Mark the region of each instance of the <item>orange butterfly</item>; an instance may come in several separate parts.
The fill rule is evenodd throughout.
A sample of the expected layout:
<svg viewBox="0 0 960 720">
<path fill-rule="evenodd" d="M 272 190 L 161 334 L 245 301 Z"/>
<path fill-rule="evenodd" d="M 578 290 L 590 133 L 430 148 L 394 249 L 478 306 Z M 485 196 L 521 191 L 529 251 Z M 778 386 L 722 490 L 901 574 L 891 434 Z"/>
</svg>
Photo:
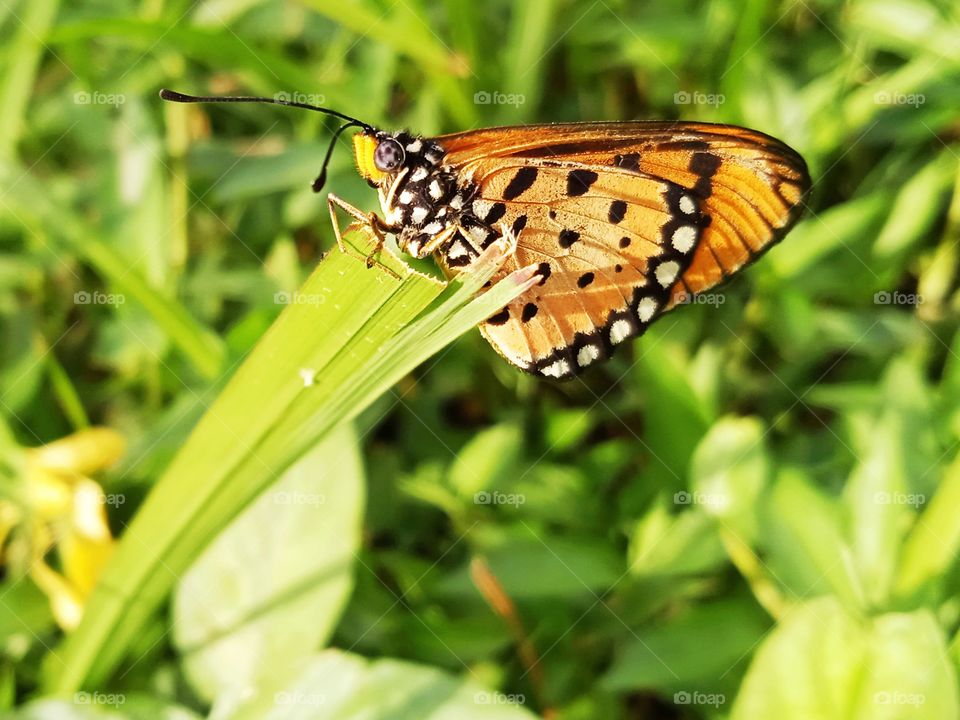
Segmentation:
<svg viewBox="0 0 960 720">
<path fill-rule="evenodd" d="M 182 102 L 265 102 L 313 109 L 345 120 L 333 138 L 352 126 L 361 129 L 352 139 L 358 172 L 378 191 L 383 216 L 367 215 L 332 194 L 327 198 L 338 241 L 342 246 L 335 211 L 338 207 L 372 228 L 382 243 L 384 233 L 395 234 L 400 250 L 419 258 L 432 254 L 448 277 L 468 269 L 484 248 L 501 236 L 515 238 L 516 250 L 494 280 L 529 264 L 539 265 L 540 283 L 482 324 L 481 333 L 504 358 L 525 371 L 554 378 L 568 378 L 610 355 L 616 346 L 640 334 L 664 312 L 727 279 L 782 238 L 798 218 L 811 183 L 802 157 L 785 144 L 765 134 L 735 126 L 688 122 L 611 122 L 522 126 L 486 129 L 429 138 L 402 132 L 388 133 L 333 110 L 271 98 L 187 96 L 164 90 L 161 97 Z M 334 143 L 332 142 L 314 189 L 321 189 Z"/>
</svg>

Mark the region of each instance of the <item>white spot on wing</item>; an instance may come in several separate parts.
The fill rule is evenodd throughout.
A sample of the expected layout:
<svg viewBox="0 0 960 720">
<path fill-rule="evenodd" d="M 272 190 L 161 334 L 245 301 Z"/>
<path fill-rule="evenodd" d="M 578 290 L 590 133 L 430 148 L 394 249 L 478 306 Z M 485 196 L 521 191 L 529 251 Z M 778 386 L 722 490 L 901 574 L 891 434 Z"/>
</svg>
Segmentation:
<svg viewBox="0 0 960 720">
<path fill-rule="evenodd" d="M 437 180 L 433 180 L 429 186 L 429 194 L 433 199 L 438 200 L 442 195 L 442 191 L 439 184 Z"/>
<path fill-rule="evenodd" d="M 549 365 L 543 368 L 541 372 L 544 376 L 560 378 L 570 373 L 570 367 L 568 361 L 565 359 L 560 359 Z"/>
<path fill-rule="evenodd" d="M 672 238 L 672 244 L 675 249 L 682 253 L 687 253 L 694 247 L 697 237 L 697 231 L 695 227 L 691 225 L 684 225 L 677 228 L 674 232 Z"/>
<path fill-rule="evenodd" d="M 398 200 L 400 204 L 405 205 L 409 204 L 413 198 L 413 194 L 409 190 L 405 190 L 399 195 Z"/>
<path fill-rule="evenodd" d="M 681 195 L 679 202 L 679 208 L 683 214 L 693 214 L 696 210 L 696 205 L 693 199 L 688 195 Z"/>
<path fill-rule="evenodd" d="M 406 148 L 407 152 L 416 153 L 420 151 L 422 147 L 422 143 L 420 139 L 417 139 L 407 145 Z"/>
<path fill-rule="evenodd" d="M 428 208 L 421 206 L 417 206 L 413 211 L 411 215 L 411 219 L 414 224 L 418 224 L 423 222 L 426 217 L 428 213 Z"/>
<path fill-rule="evenodd" d="M 482 219 L 486 217 L 492 209 L 493 204 L 490 200 L 478 199 L 473 202 L 472 207 L 473 212 L 476 217 Z"/>
<path fill-rule="evenodd" d="M 411 181 L 420 181 L 427 177 L 428 172 L 425 168 L 421 167 L 414 171 L 411 177 Z"/>
<path fill-rule="evenodd" d="M 423 232 L 432 235 L 440 232 L 443 228 L 442 223 L 435 221 L 427 225 L 423 228 Z"/>
<path fill-rule="evenodd" d="M 455 259 L 468 255 L 468 251 L 463 242 L 458 240 L 450 248 L 447 254 L 448 258 Z"/>
<path fill-rule="evenodd" d="M 632 325 L 627 319 L 619 318 L 611 325 L 609 332 L 610 342 L 613 344 L 618 344 L 622 342 L 630 336 L 632 331 Z"/>
<path fill-rule="evenodd" d="M 462 196 L 458 193 L 449 203 L 450 207 L 456 210 L 460 210 L 462 208 L 463 200 Z"/>
<path fill-rule="evenodd" d="M 658 308 L 658 303 L 653 297 L 645 297 L 638 303 L 637 313 L 640 320 L 645 323 L 649 322 L 656 312 Z"/>
<path fill-rule="evenodd" d="M 590 344 L 584 346 L 578 351 L 577 360 L 578 364 L 582 367 L 585 367 L 600 357 L 600 350 L 596 345 Z"/>
<path fill-rule="evenodd" d="M 467 232 L 474 241 L 474 244 L 479 247 L 486 240 L 488 232 L 485 228 L 479 227 L 470 227 Z"/>
<path fill-rule="evenodd" d="M 666 287 L 672 284 L 675 280 L 680 269 L 679 264 L 675 261 L 662 262 L 656 269 L 655 276 L 658 282 L 662 287 Z"/>
</svg>

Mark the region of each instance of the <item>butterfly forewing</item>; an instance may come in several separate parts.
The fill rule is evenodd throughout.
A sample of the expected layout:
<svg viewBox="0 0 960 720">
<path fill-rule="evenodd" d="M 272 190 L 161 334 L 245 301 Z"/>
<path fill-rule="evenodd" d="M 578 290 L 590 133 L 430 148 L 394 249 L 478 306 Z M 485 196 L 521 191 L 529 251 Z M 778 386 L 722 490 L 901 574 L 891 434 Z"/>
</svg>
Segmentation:
<svg viewBox="0 0 960 720">
<path fill-rule="evenodd" d="M 463 183 L 477 187 L 476 215 L 496 221 L 518 237 L 516 258 L 503 272 L 528 264 L 540 264 L 546 277 L 541 284 L 487 321 L 480 329 L 495 348 L 510 361 L 532 372 L 555 377 L 567 377 L 609 354 L 615 345 L 640 333 L 664 310 L 725 280 L 783 236 L 796 219 L 809 184 L 804 161 L 792 150 L 773 138 L 743 128 L 695 123 L 595 123 L 490 129 L 439 137 L 447 165 L 457 168 Z M 450 273 L 457 270 L 441 255 L 441 265 Z"/>
</svg>

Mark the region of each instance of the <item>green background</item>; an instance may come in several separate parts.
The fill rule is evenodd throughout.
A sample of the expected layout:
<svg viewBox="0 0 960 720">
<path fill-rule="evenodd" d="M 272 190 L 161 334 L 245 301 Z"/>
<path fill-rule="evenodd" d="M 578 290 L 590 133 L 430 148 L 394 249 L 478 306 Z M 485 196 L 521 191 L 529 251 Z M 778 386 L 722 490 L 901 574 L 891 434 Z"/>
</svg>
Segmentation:
<svg viewBox="0 0 960 720">
<path fill-rule="evenodd" d="M 242 429 L 263 410 L 263 376 L 295 370 L 300 345 L 328 346 L 342 329 L 326 319 L 359 308 L 374 272 L 340 259 L 345 284 L 296 332 L 281 333 L 233 390 L 234 416 L 210 405 L 285 305 L 274 294 L 295 292 L 334 241 L 324 200 L 309 190 L 329 141 L 328 121 L 316 114 L 269 106 L 173 106 L 157 99 L 159 87 L 210 94 L 291 94 L 382 126 L 429 134 L 526 122 L 682 118 L 743 124 L 781 138 L 806 157 L 815 185 L 804 220 L 775 250 L 704 303 L 674 311 L 608 363 L 564 385 L 535 379 L 510 368 L 471 330 L 369 404 L 357 401 L 348 374 L 336 375 L 345 407 L 364 411 L 288 468 L 265 454 L 247 458 L 284 475 L 236 520 L 188 530 L 215 542 L 180 552 L 159 612 L 146 614 L 117 667 L 75 682 L 62 679 L 78 654 L 102 649 L 83 634 L 65 654 L 44 598 L 7 553 L 0 588 L 0 702 L 20 717 L 75 717 L 468 718 L 958 718 L 958 707 L 960 346 L 956 268 L 960 235 L 960 8 L 950 1 L 764 2 L 493 1 L 210 2 L 0 0 L 0 412 L 3 418 L 4 494 L 18 502 L 17 449 L 49 442 L 92 424 L 112 426 L 130 443 L 121 465 L 97 479 L 127 501 L 107 514 L 121 537 L 198 420 Z M 355 174 L 347 136 L 335 154 L 326 188 L 367 210 L 376 209 L 376 196 Z M 203 489 L 206 476 L 181 452 L 182 490 Z M 183 521 L 173 502 L 138 528 Z M 232 427 L 210 446 L 210 467 L 237 438 Z M 122 295 L 123 303 L 83 302 L 84 292 Z"/>
</svg>

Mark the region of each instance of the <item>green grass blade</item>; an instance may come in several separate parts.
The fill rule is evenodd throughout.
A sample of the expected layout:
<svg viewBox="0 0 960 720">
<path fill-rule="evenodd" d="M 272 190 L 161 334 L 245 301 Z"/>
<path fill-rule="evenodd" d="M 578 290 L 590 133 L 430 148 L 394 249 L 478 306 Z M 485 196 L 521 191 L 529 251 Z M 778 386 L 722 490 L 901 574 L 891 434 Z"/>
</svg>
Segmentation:
<svg viewBox="0 0 960 720">
<path fill-rule="evenodd" d="M 497 242 L 477 261 L 477 271 L 448 285 L 401 266 L 387 255 L 383 261 L 402 272 L 401 280 L 381 270 L 367 270 L 355 254 L 334 253 L 324 260 L 240 367 L 216 402 L 210 407 L 134 519 L 86 609 L 83 622 L 65 644 L 61 672 L 50 684 L 61 693 L 104 682 L 122 661 L 131 642 L 167 596 L 180 575 L 228 523 L 288 467 L 336 425 L 357 415 L 383 392 L 422 361 L 537 282 L 529 270 L 515 273 L 475 300 L 476 291 L 493 275 L 506 248 Z M 304 382 L 303 372 L 314 375 L 312 384 Z"/>
</svg>

